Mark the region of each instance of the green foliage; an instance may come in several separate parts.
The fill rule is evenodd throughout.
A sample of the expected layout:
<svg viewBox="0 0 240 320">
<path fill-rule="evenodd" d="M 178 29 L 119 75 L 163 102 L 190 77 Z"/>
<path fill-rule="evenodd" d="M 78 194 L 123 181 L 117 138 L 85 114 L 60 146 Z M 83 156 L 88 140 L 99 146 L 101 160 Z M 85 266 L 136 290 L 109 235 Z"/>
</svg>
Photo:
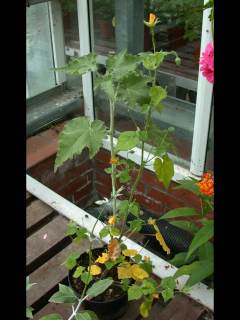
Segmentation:
<svg viewBox="0 0 240 320">
<path fill-rule="evenodd" d="M 69 287 L 65 285 L 61 284 L 59 284 L 59 291 L 53 294 L 49 300 L 49 302 L 58 303 L 67 303 L 71 304 L 75 303 L 78 299 L 75 295 L 73 290 Z"/>
<path fill-rule="evenodd" d="M 130 230 L 134 232 L 139 232 L 142 228 L 144 221 L 139 219 L 135 219 L 131 221 L 130 222 L 129 220 Z"/>
<path fill-rule="evenodd" d="M 142 288 L 137 285 L 133 284 L 135 285 L 131 285 L 128 290 L 128 299 L 129 301 L 136 300 L 140 299 L 142 297 L 143 293 Z"/>
<path fill-rule="evenodd" d="M 161 280 L 161 293 L 164 300 L 164 302 L 166 302 L 171 299 L 173 298 L 174 294 L 174 290 L 176 287 L 176 282 L 174 278 L 174 277 L 169 276 Z"/>
<path fill-rule="evenodd" d="M 64 66 L 59 68 L 55 68 L 54 70 L 59 71 L 63 71 L 70 74 L 75 75 L 82 75 L 90 71 L 95 71 L 97 70 L 96 55 L 95 53 L 90 53 L 90 54 L 77 58 L 72 59 L 68 64 Z"/>
<path fill-rule="evenodd" d="M 40 320 L 63 320 L 62 316 L 58 314 L 54 313 L 55 314 L 50 314 L 40 318 Z"/>
<path fill-rule="evenodd" d="M 213 272 L 213 260 L 203 260 L 199 261 L 196 261 L 188 265 L 185 265 L 179 268 L 176 272 L 174 276 L 175 280 L 176 279 L 182 275 L 190 275 L 190 276 L 185 286 L 189 288 L 190 287 L 199 282 L 205 279 L 210 276 Z"/>
<path fill-rule="evenodd" d="M 115 237 L 119 236 L 121 232 L 120 231 L 117 227 L 111 227 L 110 230 L 110 234 L 114 237 Z"/>
<path fill-rule="evenodd" d="M 112 278 L 105 278 L 107 279 L 99 280 L 92 285 L 87 291 L 87 296 L 91 297 L 95 297 L 101 294 L 102 293 L 111 286 L 113 282 Z"/>
<path fill-rule="evenodd" d="M 157 290 L 157 285 L 156 281 L 150 278 L 148 279 L 143 280 L 142 284 L 141 285 L 141 289 L 144 295 L 152 294 L 156 292 Z"/>
<path fill-rule="evenodd" d="M 159 86 L 153 86 L 155 87 L 151 87 L 150 91 L 150 95 L 151 99 L 150 103 L 153 108 L 160 112 L 163 108 L 163 104 L 162 106 L 161 101 L 167 97 L 167 91 L 163 88 Z"/>
<path fill-rule="evenodd" d="M 123 290 L 124 291 L 128 291 L 129 286 L 130 282 L 130 279 L 121 279 L 120 283 L 121 281 L 121 286 Z"/>
<path fill-rule="evenodd" d="M 177 183 L 180 185 L 175 188 L 176 189 L 180 189 L 182 188 L 192 192 L 197 195 L 198 195 L 199 197 L 200 193 L 198 186 L 195 184 L 199 181 L 193 178 L 189 178 L 189 179 L 178 180 Z"/>
<path fill-rule="evenodd" d="M 86 271 L 85 271 L 83 272 L 82 272 L 81 276 L 81 280 L 84 284 L 88 285 L 93 279 L 92 275 Z"/>
<path fill-rule="evenodd" d="M 194 222 L 188 221 L 183 221 L 179 220 L 177 221 L 169 221 L 169 223 L 184 230 L 194 234 L 197 232 L 198 232 L 199 229 Z"/>
<path fill-rule="evenodd" d="M 101 239 L 109 235 L 110 231 L 109 232 L 109 227 L 107 226 L 102 229 L 101 230 L 99 233 L 99 235 Z"/>
<path fill-rule="evenodd" d="M 205 260 L 205 259 L 209 260 L 213 260 L 214 253 L 213 244 L 210 242 L 208 241 L 206 242 L 197 249 L 197 253 L 199 260 Z"/>
<path fill-rule="evenodd" d="M 133 214 L 135 217 L 139 217 L 140 212 L 140 208 L 139 204 L 135 202 L 131 202 L 129 205 L 129 209 L 128 207 L 129 212 Z"/>
<path fill-rule="evenodd" d="M 165 214 L 160 217 L 159 219 L 170 219 L 178 217 L 195 216 L 197 214 L 195 209 L 193 208 L 185 207 L 181 207 L 183 208 L 177 208 L 169 211 Z"/>
<path fill-rule="evenodd" d="M 32 311 L 35 310 L 31 307 L 27 307 L 26 310 L 26 317 L 32 319 L 33 317 Z"/>
<path fill-rule="evenodd" d="M 74 155 L 80 155 L 83 149 L 86 147 L 89 149 L 89 157 L 93 158 L 100 148 L 102 144 L 102 139 L 105 137 L 106 131 L 105 127 L 102 121 L 98 120 L 92 121 L 84 117 L 77 117 L 67 123 L 62 131 L 59 136 L 59 146 L 55 163 L 54 171 L 60 166 L 67 160 L 72 159 Z"/>
<path fill-rule="evenodd" d="M 118 140 L 116 147 L 116 152 L 121 151 L 127 151 L 132 149 L 137 146 L 137 145 L 139 142 L 139 132 L 137 131 L 124 131 L 126 132 L 122 132 L 119 137 Z"/>
<path fill-rule="evenodd" d="M 200 229 L 195 235 L 192 241 L 188 251 L 187 258 L 191 256 L 192 253 L 202 245 L 206 243 L 207 241 L 213 237 L 214 230 L 213 225 L 213 221 L 211 220 L 209 220 L 207 224 Z"/>
<path fill-rule="evenodd" d="M 171 260 L 167 261 L 177 267 L 179 267 L 185 264 L 191 263 L 191 262 L 197 258 L 195 257 L 197 256 L 193 255 L 187 259 L 186 256 L 187 258 L 187 252 L 179 252 L 181 253 L 177 253 Z"/>
<path fill-rule="evenodd" d="M 78 266 L 75 271 L 73 275 L 73 278 L 79 278 L 82 274 L 85 269 L 86 268 L 82 266 Z"/>
<path fill-rule="evenodd" d="M 71 270 L 72 269 L 76 266 L 77 262 L 77 260 L 80 256 L 80 253 L 78 252 L 72 252 L 64 262 L 64 266 L 65 265 L 67 269 Z"/>
<path fill-rule="evenodd" d="M 98 320 L 98 318 L 96 314 L 92 311 L 88 310 L 83 310 L 85 311 L 82 311 L 76 314 L 78 315 L 75 316 L 76 320 Z"/>
<path fill-rule="evenodd" d="M 149 316 L 149 312 L 151 309 L 153 299 L 149 297 L 145 298 L 145 301 L 141 304 L 139 309 L 140 313 L 141 314 L 143 318 L 147 318 Z"/>
<path fill-rule="evenodd" d="M 164 302 L 166 302 L 174 297 L 174 290 L 170 288 L 167 288 L 163 290 L 162 291 L 161 293 L 164 300 Z"/>
<path fill-rule="evenodd" d="M 155 159 L 154 164 L 154 170 L 159 180 L 164 184 L 165 188 L 168 188 L 169 185 L 173 176 L 174 176 L 174 168 L 173 161 L 169 158 L 167 154 L 166 154 L 161 158 L 163 159 L 157 158 Z"/>
</svg>

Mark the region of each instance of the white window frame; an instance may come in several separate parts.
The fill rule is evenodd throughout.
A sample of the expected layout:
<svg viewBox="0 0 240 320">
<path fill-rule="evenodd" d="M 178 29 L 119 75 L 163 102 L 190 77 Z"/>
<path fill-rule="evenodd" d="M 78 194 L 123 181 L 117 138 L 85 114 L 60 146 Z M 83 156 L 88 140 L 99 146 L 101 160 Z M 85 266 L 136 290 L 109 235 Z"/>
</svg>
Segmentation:
<svg viewBox="0 0 240 320">
<path fill-rule="evenodd" d="M 175 174 L 172 180 L 175 181 L 189 177 L 193 177 L 197 178 L 201 177 L 204 171 L 210 119 L 213 85 L 211 84 L 204 78 L 199 70 L 198 78 L 197 93 L 195 116 L 193 135 L 191 160 L 189 170 L 175 164 Z M 78 0 L 78 6 L 79 29 L 80 41 L 80 55 L 86 54 L 90 53 L 90 21 L 89 17 L 91 17 L 92 12 L 90 12 L 89 7 L 92 8 L 92 0 Z M 84 90 L 84 102 L 86 105 L 86 115 L 91 117 L 93 120 L 94 111 L 92 78 L 88 75 L 83 77 L 83 87 L 87 89 Z M 210 23 L 208 18 L 210 9 L 206 9 L 203 13 L 202 35 L 201 42 L 201 52 L 203 51 L 208 41 L 211 41 L 211 36 Z M 134 148 L 135 152 L 131 155 L 124 152 L 120 153 L 123 157 L 127 156 L 137 163 L 140 163 L 140 148 Z M 109 137 L 103 143 L 104 148 L 110 150 Z M 105 60 L 103 56 L 99 56 L 98 60 L 102 62 Z M 146 168 L 153 171 L 152 164 Z M 84 32 L 80 34 L 80 30 L 84 30 Z M 206 4 L 207 0 L 204 1 Z"/>
</svg>

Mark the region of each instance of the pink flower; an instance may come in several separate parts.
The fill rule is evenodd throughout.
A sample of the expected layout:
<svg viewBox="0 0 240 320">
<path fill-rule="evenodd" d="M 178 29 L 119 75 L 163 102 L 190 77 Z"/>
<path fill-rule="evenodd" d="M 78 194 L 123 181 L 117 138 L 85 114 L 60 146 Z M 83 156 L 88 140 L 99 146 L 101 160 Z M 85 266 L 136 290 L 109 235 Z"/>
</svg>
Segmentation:
<svg viewBox="0 0 240 320">
<path fill-rule="evenodd" d="M 213 43 L 211 42 L 209 42 L 206 47 L 204 53 L 203 51 L 202 56 L 200 59 L 200 70 L 205 78 L 211 83 L 214 83 L 214 52 Z"/>
</svg>

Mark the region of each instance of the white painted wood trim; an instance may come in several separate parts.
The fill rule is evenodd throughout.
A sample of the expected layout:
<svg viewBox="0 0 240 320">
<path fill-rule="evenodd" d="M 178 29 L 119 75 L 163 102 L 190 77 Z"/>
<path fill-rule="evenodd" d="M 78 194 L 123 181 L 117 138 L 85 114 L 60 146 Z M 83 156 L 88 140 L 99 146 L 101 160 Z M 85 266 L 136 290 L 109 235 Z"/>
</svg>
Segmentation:
<svg viewBox="0 0 240 320">
<path fill-rule="evenodd" d="M 59 195 L 35 179 L 28 175 L 26 177 L 26 187 L 28 192 L 29 192 L 42 201 L 67 218 L 86 228 L 91 232 L 94 225 L 97 219 L 85 211 Z M 149 256 L 154 265 L 153 272 L 157 277 L 163 278 L 174 275 L 177 269 L 177 268 L 167 262 L 141 246 L 128 238 L 124 237 L 123 238 L 124 243 L 130 248 L 140 251 L 142 255 Z M 187 295 L 189 296 L 203 305 L 212 310 L 214 309 L 213 289 L 207 287 L 206 285 L 200 283 L 193 286 Z M 100 231 L 105 225 L 105 224 L 98 220 L 93 234 L 97 237 Z M 189 276 L 183 276 L 178 278 L 179 282 L 178 289 L 182 288 Z M 108 242 L 110 238 L 105 237 L 103 241 Z"/>
</svg>

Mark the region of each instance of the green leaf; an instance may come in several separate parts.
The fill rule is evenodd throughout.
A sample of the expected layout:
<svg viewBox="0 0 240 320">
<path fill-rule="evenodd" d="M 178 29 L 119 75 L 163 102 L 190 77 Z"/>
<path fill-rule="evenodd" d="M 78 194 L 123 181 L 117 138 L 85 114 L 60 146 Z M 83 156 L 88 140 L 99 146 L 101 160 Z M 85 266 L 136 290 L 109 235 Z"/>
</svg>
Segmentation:
<svg viewBox="0 0 240 320">
<path fill-rule="evenodd" d="M 157 284 L 154 280 L 150 278 L 151 279 L 147 279 L 143 280 L 141 287 L 142 290 L 144 295 L 152 294 L 156 292 L 157 288 Z"/>
<path fill-rule="evenodd" d="M 174 266 L 179 267 L 187 263 L 190 263 L 196 258 L 195 255 L 193 255 L 188 259 L 186 261 L 187 252 L 179 252 L 181 253 L 177 253 L 173 258 L 174 259 L 169 260 L 169 263 L 173 264 Z"/>
<path fill-rule="evenodd" d="M 174 290 L 176 286 L 176 282 L 174 278 L 175 277 L 170 276 L 169 277 L 163 278 L 161 281 L 161 285 L 160 285 L 162 289 L 166 289 L 169 288 L 173 290 Z"/>
<path fill-rule="evenodd" d="M 102 293 L 112 285 L 113 281 L 111 278 L 105 278 L 107 279 L 99 280 L 92 285 L 87 291 L 86 295 L 90 296 L 91 297 L 95 297 L 101 294 Z"/>
<path fill-rule="evenodd" d="M 160 65 L 163 61 L 166 55 L 166 53 L 162 51 L 158 52 L 148 54 L 150 53 L 147 53 L 141 54 L 141 55 L 143 59 L 143 63 L 144 67 L 148 70 L 156 70 Z"/>
<path fill-rule="evenodd" d="M 139 132 L 137 131 L 124 131 L 126 132 L 122 132 L 119 137 L 118 140 L 116 147 L 116 152 L 121 151 L 127 151 L 132 149 L 137 146 L 137 145 L 139 142 Z"/>
<path fill-rule="evenodd" d="M 57 71 L 61 71 L 74 75 L 82 75 L 90 71 L 95 71 L 97 70 L 96 55 L 95 53 L 90 53 L 90 54 L 77 58 L 71 60 L 68 64 L 64 66 L 59 68 L 58 68 L 53 69 Z"/>
<path fill-rule="evenodd" d="M 129 208 L 129 212 L 133 214 L 134 216 L 138 217 L 140 213 L 140 208 L 138 203 L 132 202 L 131 204 L 130 202 Z"/>
<path fill-rule="evenodd" d="M 88 310 L 83 310 L 85 311 L 82 311 L 76 314 L 78 315 L 75 316 L 76 320 L 98 320 L 98 318 L 96 314 L 92 311 Z"/>
<path fill-rule="evenodd" d="M 72 222 L 70 222 L 67 227 L 67 230 L 66 235 L 71 236 L 69 235 L 74 235 L 77 231 L 78 227 L 76 223 Z"/>
<path fill-rule="evenodd" d="M 161 158 L 163 159 L 157 158 L 155 159 L 154 164 L 154 170 L 159 180 L 164 184 L 165 188 L 168 188 L 169 185 L 173 176 L 174 176 L 174 166 L 173 161 L 169 158 L 167 154 L 166 154 Z"/>
<path fill-rule="evenodd" d="M 210 276 L 213 272 L 213 260 L 204 260 L 200 261 L 196 261 L 189 265 L 182 266 L 182 267 L 178 269 L 174 276 L 175 279 L 183 275 L 190 275 L 190 276 L 186 284 L 187 287 L 190 287 L 199 282 Z"/>
<path fill-rule="evenodd" d="M 177 183 L 181 185 L 178 186 L 174 188 L 177 189 L 185 189 L 194 193 L 197 195 L 198 195 L 200 194 L 199 187 L 195 184 L 199 181 L 198 180 L 191 178 L 190 179 L 178 180 Z"/>
<path fill-rule="evenodd" d="M 105 168 L 104 170 L 107 174 L 111 174 L 112 172 L 112 167 L 107 167 L 109 168 Z"/>
<path fill-rule="evenodd" d="M 105 265 L 108 270 L 110 270 L 116 263 L 113 261 L 108 261 L 104 263 L 106 264 Z"/>
<path fill-rule="evenodd" d="M 197 254 L 199 258 L 199 260 L 213 260 L 214 256 L 214 250 L 213 245 L 212 243 L 208 241 L 209 242 L 207 242 L 200 246 L 197 250 Z"/>
<path fill-rule="evenodd" d="M 152 304 L 152 301 L 154 301 L 150 298 L 146 298 L 146 300 L 141 304 L 139 309 L 140 313 L 141 314 L 143 318 L 147 318 L 149 316 L 149 312 L 151 308 Z"/>
<path fill-rule="evenodd" d="M 123 291 L 127 291 L 129 287 L 130 281 L 130 279 L 121 279 L 120 283 L 121 281 L 121 286 L 123 290 Z"/>
<path fill-rule="evenodd" d="M 86 271 L 82 273 L 81 276 L 81 281 L 85 284 L 89 284 L 93 279 L 92 275 L 90 274 Z"/>
<path fill-rule="evenodd" d="M 188 221 L 183 221 L 180 220 L 176 221 L 169 221 L 169 223 L 173 225 L 189 232 L 195 234 L 197 231 L 198 233 L 199 227 L 196 226 L 195 223 Z"/>
<path fill-rule="evenodd" d="M 76 155 L 80 155 L 83 149 L 86 147 L 89 149 L 89 156 L 91 160 L 99 150 L 102 144 L 102 140 L 105 136 L 106 132 L 106 129 L 103 122 L 99 120 L 90 120 L 84 117 L 77 117 L 67 123 L 62 131 L 59 136 L 59 144 L 54 170 L 56 171 L 58 167 L 62 165 L 65 161 L 71 159 Z"/>
<path fill-rule="evenodd" d="M 137 256 L 132 257 L 132 260 L 136 263 L 138 264 L 142 259 L 142 256 L 139 254 L 135 255 Z"/>
<path fill-rule="evenodd" d="M 150 103 L 150 99 L 149 92 L 150 88 L 147 84 L 151 81 L 151 78 L 140 74 L 135 73 L 131 73 L 123 78 L 121 82 L 121 84 L 119 88 L 119 99 L 124 101 L 130 108 L 133 108 L 139 106 L 143 106 Z"/>
<path fill-rule="evenodd" d="M 189 258 L 195 250 L 205 243 L 206 242 L 213 237 L 214 230 L 213 225 L 213 221 L 211 220 L 209 220 L 208 224 L 207 224 L 200 229 L 195 235 L 191 243 L 188 251 L 187 258 Z"/>
<path fill-rule="evenodd" d="M 133 285 L 129 287 L 128 292 L 128 301 L 137 300 L 141 298 L 143 294 L 142 290 L 139 286 L 135 285 Z"/>
<path fill-rule="evenodd" d="M 69 287 L 65 285 L 61 284 L 59 284 L 59 291 L 53 294 L 49 300 L 49 302 L 58 303 L 71 303 L 69 304 L 75 303 L 78 299 L 75 295 L 73 290 Z"/>
<path fill-rule="evenodd" d="M 31 307 L 27 307 L 26 310 L 26 316 L 27 318 L 31 318 L 32 320 L 33 316 L 32 311 L 35 310 Z"/>
<path fill-rule="evenodd" d="M 119 236 L 121 232 L 118 228 L 114 227 L 111 227 L 110 230 L 111 235 L 114 237 L 115 237 Z"/>
<path fill-rule="evenodd" d="M 63 320 L 62 316 L 58 314 L 57 314 L 53 313 L 55 314 L 50 314 L 40 318 L 40 320 Z"/>
<path fill-rule="evenodd" d="M 159 219 L 170 219 L 174 218 L 179 217 L 193 216 L 197 214 L 196 210 L 193 208 L 185 207 L 181 207 L 183 208 L 177 208 L 169 211 L 165 214 L 160 217 Z"/>
<path fill-rule="evenodd" d="M 121 171 L 120 171 L 118 175 L 118 176 L 120 183 L 126 183 L 130 181 L 131 180 L 131 176 L 129 174 L 128 169 L 126 169 Z"/>
<path fill-rule="evenodd" d="M 145 271 L 150 274 L 152 273 L 153 267 L 151 263 L 146 262 L 142 262 L 140 265 L 141 268 Z"/>
<path fill-rule="evenodd" d="M 95 89 L 98 87 L 102 89 L 106 94 L 111 101 L 113 101 L 115 96 L 115 91 L 114 86 L 112 80 L 110 76 L 98 76 L 95 81 L 96 82 Z"/>
<path fill-rule="evenodd" d="M 163 88 L 159 86 L 154 86 L 150 88 L 150 94 L 151 100 L 150 104 L 156 109 L 159 111 L 161 111 L 163 107 L 161 104 L 161 101 L 167 97 L 167 91 Z"/>
<path fill-rule="evenodd" d="M 101 230 L 99 233 L 99 235 L 101 239 L 109 235 L 109 227 L 107 226 L 102 229 Z"/>
<path fill-rule="evenodd" d="M 130 231 L 131 230 L 135 232 L 139 232 L 142 228 L 143 224 L 143 221 L 139 219 L 136 219 L 129 222 L 130 227 Z"/>
<path fill-rule="evenodd" d="M 37 283 L 30 283 L 29 277 L 30 276 L 26 277 L 26 290 L 28 291 L 32 286 L 36 284 Z"/>
<path fill-rule="evenodd" d="M 80 257 L 80 253 L 78 252 L 74 252 L 70 254 L 64 262 L 64 265 L 70 270 L 74 268 L 76 266 L 77 262 L 76 260 Z"/>
<path fill-rule="evenodd" d="M 73 278 L 79 278 L 84 270 L 85 270 L 85 267 L 81 266 L 78 266 L 75 271 L 73 275 Z"/>
<path fill-rule="evenodd" d="M 164 300 L 164 302 L 166 302 L 174 297 L 174 290 L 170 288 L 165 288 L 167 289 L 164 289 L 161 293 Z"/>
<path fill-rule="evenodd" d="M 110 75 L 114 78 L 114 80 L 118 81 L 129 73 L 130 73 L 136 70 L 137 66 L 141 63 L 141 59 L 139 56 L 128 54 L 126 49 L 124 49 L 117 54 L 115 55 L 109 56 L 106 62 L 107 71 L 108 71 Z"/>
<path fill-rule="evenodd" d="M 126 215 L 128 212 L 129 208 L 129 204 L 128 200 L 122 200 L 120 203 L 118 208 L 119 210 L 120 217 Z"/>
</svg>

